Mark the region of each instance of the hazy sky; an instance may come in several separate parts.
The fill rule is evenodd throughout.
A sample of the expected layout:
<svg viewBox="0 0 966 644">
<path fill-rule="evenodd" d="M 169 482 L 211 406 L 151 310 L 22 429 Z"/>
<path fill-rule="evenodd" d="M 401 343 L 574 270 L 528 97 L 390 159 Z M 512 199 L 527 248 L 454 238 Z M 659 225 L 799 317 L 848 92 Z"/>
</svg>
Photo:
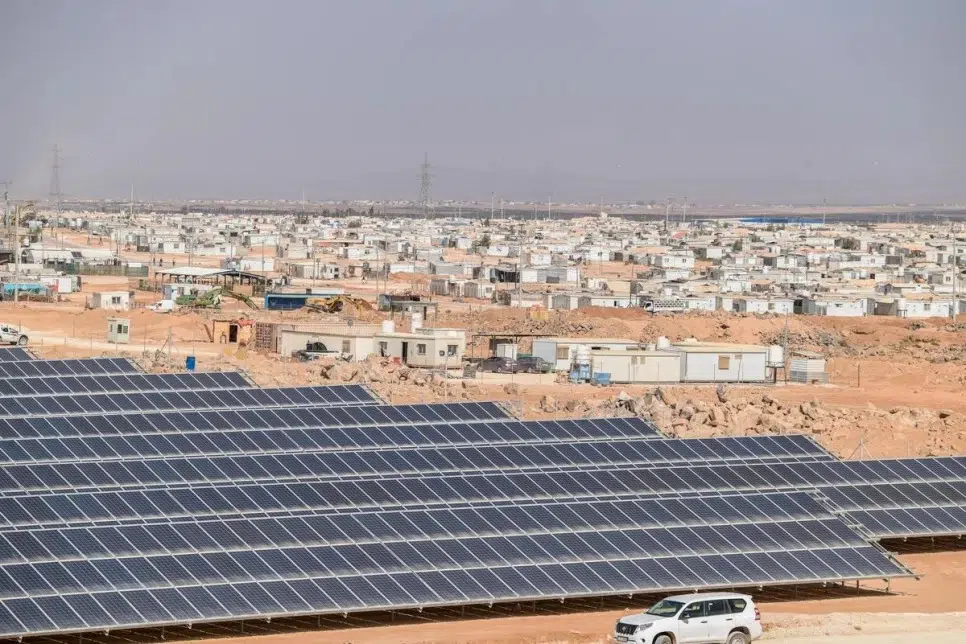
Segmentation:
<svg viewBox="0 0 966 644">
<path fill-rule="evenodd" d="M 63 148 L 62 190 L 76 196 L 124 196 L 134 182 L 143 198 L 298 198 L 304 188 L 308 198 L 417 198 L 423 152 L 435 166 L 433 197 L 489 200 L 492 191 L 509 199 L 606 200 L 654 199 L 686 195 L 701 203 L 759 200 L 807 202 L 966 202 L 966 3 L 962 0 L 668 0 L 662 3 L 643 0 L 3 0 L 0 4 L 0 92 L 0 179 L 14 180 L 13 197 L 47 195 L 53 144 Z"/>
</svg>

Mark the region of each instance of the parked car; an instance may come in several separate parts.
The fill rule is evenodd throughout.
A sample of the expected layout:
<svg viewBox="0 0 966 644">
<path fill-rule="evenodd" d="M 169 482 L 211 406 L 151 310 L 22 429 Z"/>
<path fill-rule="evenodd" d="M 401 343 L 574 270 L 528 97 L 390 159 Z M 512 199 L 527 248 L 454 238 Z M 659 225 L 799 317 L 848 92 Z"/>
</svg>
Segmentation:
<svg viewBox="0 0 966 644">
<path fill-rule="evenodd" d="M 685 595 L 671 596 L 659 602 L 643 613 L 623 617 L 617 622 L 613 636 L 616 641 L 639 644 L 746 644 L 761 637 L 762 631 L 759 611 L 749 595 L 734 593 L 696 593 Z"/>
<path fill-rule="evenodd" d="M 501 373 L 514 373 L 516 369 L 516 361 L 508 358 L 494 357 L 482 360 L 478 366 L 478 371 Z"/>
<path fill-rule="evenodd" d="M 518 358 L 516 362 L 517 372 L 532 373 L 550 373 L 552 365 L 549 362 L 542 358 L 534 356 Z"/>
<path fill-rule="evenodd" d="M 296 359 L 303 362 L 316 360 L 324 356 L 333 357 L 339 356 L 340 352 L 329 351 L 325 344 L 321 342 L 310 342 L 306 344 L 306 349 L 296 351 L 292 354 Z"/>
<path fill-rule="evenodd" d="M 28 335 L 21 333 L 19 329 L 10 325 L 0 325 L 0 343 L 13 345 L 24 346 L 28 344 L 29 340 Z"/>
</svg>

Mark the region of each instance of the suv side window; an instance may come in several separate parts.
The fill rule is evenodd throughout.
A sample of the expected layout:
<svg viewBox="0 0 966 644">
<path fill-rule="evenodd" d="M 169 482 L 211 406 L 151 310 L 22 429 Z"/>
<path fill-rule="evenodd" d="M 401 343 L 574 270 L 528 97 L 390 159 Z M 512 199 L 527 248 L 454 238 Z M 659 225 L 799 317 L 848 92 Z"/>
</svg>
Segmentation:
<svg viewBox="0 0 966 644">
<path fill-rule="evenodd" d="M 742 613 L 745 609 L 747 605 L 746 600 L 742 599 L 729 599 L 730 607 L 732 613 Z"/>
<path fill-rule="evenodd" d="M 701 617 L 704 615 L 704 602 L 696 602 L 687 606 L 682 612 L 679 619 L 691 619 Z"/>
<path fill-rule="evenodd" d="M 709 617 L 714 616 L 730 614 L 731 610 L 728 600 L 721 599 L 719 600 L 710 600 L 705 603 L 705 615 Z"/>
</svg>

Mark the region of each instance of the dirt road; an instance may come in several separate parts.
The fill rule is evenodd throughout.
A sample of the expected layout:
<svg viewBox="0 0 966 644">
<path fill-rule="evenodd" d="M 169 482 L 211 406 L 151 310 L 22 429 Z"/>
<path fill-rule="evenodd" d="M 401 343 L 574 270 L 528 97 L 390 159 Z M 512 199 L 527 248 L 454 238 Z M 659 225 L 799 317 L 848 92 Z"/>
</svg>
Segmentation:
<svg viewBox="0 0 966 644">
<path fill-rule="evenodd" d="M 759 640 L 787 644 L 909 644 L 913 642 L 917 644 L 961 644 L 966 638 L 966 632 L 959 630 L 954 631 L 938 632 L 925 634 L 921 636 L 911 635 L 907 632 L 871 635 L 860 635 L 819 636 L 800 638 L 778 638 L 770 637 Z"/>
</svg>

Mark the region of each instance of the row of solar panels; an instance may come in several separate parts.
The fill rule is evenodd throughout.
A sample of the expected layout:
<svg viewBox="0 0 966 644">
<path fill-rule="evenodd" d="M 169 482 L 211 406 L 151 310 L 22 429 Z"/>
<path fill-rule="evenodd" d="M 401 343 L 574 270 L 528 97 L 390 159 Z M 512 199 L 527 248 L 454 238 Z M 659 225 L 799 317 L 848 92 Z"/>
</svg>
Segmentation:
<svg viewBox="0 0 966 644">
<path fill-rule="evenodd" d="M 936 472 L 932 480 L 897 478 L 866 482 L 863 473 L 851 462 L 812 462 L 735 465 L 616 467 L 594 469 L 561 467 L 542 471 L 505 471 L 464 474 L 385 475 L 375 478 L 352 476 L 321 478 L 315 474 L 300 480 L 254 482 L 244 478 L 238 481 L 130 489 L 120 488 L 97 491 L 8 495 L 0 498 L 0 517 L 6 526 L 68 525 L 74 523 L 162 520 L 191 516 L 245 516 L 265 513 L 347 511 L 366 509 L 524 503 L 535 500 L 644 498 L 698 493 L 711 494 L 809 489 L 827 491 L 838 489 L 853 500 L 854 510 L 920 507 L 928 498 L 930 506 L 962 507 L 963 475 Z M 889 500 L 889 507 L 871 500 L 880 494 Z M 830 471 L 842 475 L 837 481 L 824 475 Z M 922 461 L 946 470 L 944 462 Z M 872 489 L 880 492 L 870 498 Z"/>
<path fill-rule="evenodd" d="M 0 360 L 0 379 L 50 377 L 136 373 L 140 374 L 141 370 L 135 362 L 126 358 L 93 358 L 91 359 L 40 360 L 8 361 Z"/>
<path fill-rule="evenodd" d="M 0 400 L 4 400 L 9 406 L 9 398 L 16 397 L 21 400 L 28 397 L 43 398 L 51 396 L 111 392 L 199 391 L 250 387 L 251 383 L 241 373 L 225 372 L 211 372 L 190 374 L 141 374 L 135 373 L 92 376 L 68 376 L 0 379 Z M 10 409 L 20 410 L 16 406 Z"/>
<path fill-rule="evenodd" d="M 685 464 L 694 462 L 719 463 L 739 459 L 748 462 L 829 459 L 828 455 L 813 443 L 799 436 L 775 437 L 688 439 L 674 442 L 649 439 L 609 441 L 461 446 L 350 450 L 298 451 L 244 455 L 212 455 L 185 457 L 143 458 L 117 455 L 91 460 L 62 460 L 45 465 L 33 463 L 4 467 L 0 472 L 0 495 L 7 496 L 29 492 L 103 490 L 267 481 L 334 480 L 361 478 L 496 472 L 512 472 L 607 468 L 620 464 L 631 467 Z M 612 424 L 607 420 L 570 421 L 577 425 Z"/>
<path fill-rule="evenodd" d="M 143 392 L 56 395 L 37 397 L 0 398 L 0 418 L 69 416 L 79 414 L 101 414 L 155 411 L 169 411 L 274 407 L 318 406 L 358 404 L 373 404 L 379 401 L 362 385 L 341 385 L 321 387 L 255 388 L 246 386 L 245 388 L 207 389 L 170 390 L 164 391 L 153 389 Z M 227 384 L 236 380 L 237 374 L 211 373 L 179 378 L 187 383 L 205 381 Z"/>
<path fill-rule="evenodd" d="M 612 501 L 557 502 L 500 507 L 494 506 L 374 511 L 328 514 L 312 513 L 295 516 L 257 517 L 246 519 L 197 518 L 160 524 L 105 525 L 5 531 L 0 537 L 0 564 L 175 554 L 324 545 L 429 541 L 450 538 L 553 534 L 642 529 L 653 535 L 664 529 L 687 528 L 698 531 L 713 527 L 723 538 L 712 537 L 709 531 L 703 539 L 688 537 L 685 541 L 700 548 L 687 554 L 707 553 L 720 548 L 735 551 L 754 549 L 756 540 L 749 536 L 750 525 L 762 527 L 768 521 L 805 521 L 817 518 L 802 508 L 813 508 L 815 499 L 803 492 L 696 498 L 628 499 Z M 668 539 L 649 542 L 659 555 L 672 554 L 680 540 Z M 851 531 L 829 527 L 840 536 Z"/>
<path fill-rule="evenodd" d="M 324 406 L 292 408 L 252 408 L 237 410 L 205 411 L 181 411 L 92 415 L 67 417 L 59 416 L 0 419 L 0 439 L 56 438 L 63 439 L 126 435 L 147 437 L 152 434 L 170 433 L 189 434 L 238 429 L 268 430 L 286 428 L 369 428 L 383 426 L 405 427 L 411 425 L 498 420 L 509 419 L 507 412 L 497 403 L 470 403 L 435 405 L 366 406 L 356 403 L 352 406 Z M 369 395 L 365 388 L 346 387 L 348 394 Z"/>
<path fill-rule="evenodd" d="M 8 347 L 0 347 L 0 362 L 10 362 L 34 360 L 35 356 L 29 350 L 22 347 L 16 347 L 10 346 Z"/>
<path fill-rule="evenodd" d="M 411 512 L 405 520 L 413 526 L 434 526 L 431 532 L 377 540 L 375 530 L 395 529 L 396 523 L 379 516 L 363 534 L 350 534 L 349 520 L 340 517 L 342 542 L 317 542 L 305 531 L 292 534 L 290 547 L 250 547 L 249 539 L 239 538 L 237 547 L 226 544 L 193 549 L 187 541 L 171 540 L 169 548 L 184 542 L 184 552 L 117 557 L 113 554 L 60 555 L 47 563 L 5 563 L 0 569 L 0 635 L 133 627 L 210 620 L 506 601 L 663 590 L 887 577 L 911 574 L 905 567 L 865 541 L 806 494 L 721 498 L 701 511 L 681 525 L 669 527 L 635 527 L 629 514 L 622 527 L 603 529 L 591 525 L 581 530 L 526 532 L 496 518 L 493 510 L 486 535 L 465 526 L 468 535 L 452 534 L 442 512 Z M 579 507 L 572 515 L 606 517 L 602 511 Z"/>
</svg>

